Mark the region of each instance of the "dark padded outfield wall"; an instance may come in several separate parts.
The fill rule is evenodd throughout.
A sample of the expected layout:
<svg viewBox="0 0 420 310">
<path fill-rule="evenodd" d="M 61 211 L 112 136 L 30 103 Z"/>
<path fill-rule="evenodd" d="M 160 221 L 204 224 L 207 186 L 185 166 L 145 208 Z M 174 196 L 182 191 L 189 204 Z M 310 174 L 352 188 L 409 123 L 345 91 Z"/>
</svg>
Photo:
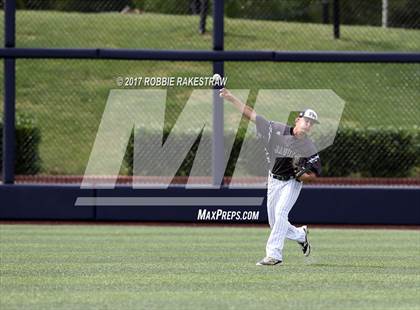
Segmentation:
<svg viewBox="0 0 420 310">
<path fill-rule="evenodd" d="M 267 222 L 265 189 L 186 189 L 182 187 L 172 187 L 164 191 L 157 189 L 133 189 L 129 187 L 118 187 L 114 190 L 82 190 L 76 186 L 56 186 L 4 185 L 0 188 L 0 220 L 82 220 L 115 221 L 166 221 L 189 222 L 206 222 L 205 218 L 198 220 L 199 210 L 210 213 L 219 211 L 220 216 L 210 222 L 218 223 L 223 222 L 247 223 L 258 222 L 263 223 Z M 323 224 L 375 224 L 420 225 L 420 190 L 416 188 L 366 187 L 333 187 L 309 186 L 304 188 L 290 215 L 290 221 L 294 223 Z M 258 211 L 258 218 L 242 219 L 222 219 L 221 215 L 222 211 L 241 213 L 247 212 L 253 214 Z M 82 205 L 74 206 L 78 197 L 83 197 Z M 240 205 L 245 199 L 248 205 Z"/>
<path fill-rule="evenodd" d="M 55 132 L 63 124 L 62 119 L 55 119 L 51 107 L 63 103 L 61 98 L 68 98 L 65 106 L 70 110 L 86 98 L 89 92 L 77 97 L 78 90 L 68 88 L 67 97 L 60 95 L 56 104 L 51 96 L 43 97 L 46 92 L 31 86 L 32 100 L 22 96 L 21 85 L 41 85 L 54 72 L 62 73 L 64 61 L 77 69 L 76 61 L 87 60 L 103 65 L 97 67 L 85 64 L 85 68 L 73 76 L 87 75 L 86 84 L 72 83 L 96 95 L 107 85 L 105 80 L 115 75 L 105 71 L 118 61 L 118 66 L 128 59 L 138 64 L 145 61 L 155 61 L 152 66 L 166 62 L 165 67 L 177 62 L 209 63 L 208 69 L 180 67 L 155 69 L 162 74 L 197 72 L 204 74 L 236 77 L 239 87 L 272 88 L 257 82 L 272 74 L 272 79 L 277 79 L 281 70 L 293 83 L 292 88 L 335 88 L 355 104 L 365 106 L 368 100 L 380 107 L 386 99 L 398 97 L 399 111 L 407 112 L 402 119 L 392 118 L 391 125 L 406 123 L 406 116 L 416 115 L 418 93 L 409 89 L 417 89 L 416 68 L 420 62 L 420 53 L 414 42 L 418 42 L 413 29 L 401 30 L 401 41 L 396 41 L 394 35 L 385 35 L 383 40 L 378 40 L 377 34 L 384 34 L 385 29 L 365 29 L 362 38 L 353 30 L 340 35 L 345 45 L 318 36 L 321 27 L 296 29 L 291 41 L 285 35 L 283 26 L 272 23 L 257 27 L 259 19 L 247 24 L 245 19 L 231 20 L 225 24 L 224 0 L 213 0 L 213 33 L 202 42 L 185 32 L 181 37 L 169 37 L 175 45 L 160 44 L 166 39 L 163 35 L 173 29 L 191 29 L 189 24 L 175 23 L 181 16 L 162 14 L 161 18 L 171 17 L 167 31 L 153 29 L 160 35 L 149 45 L 138 29 L 158 24 L 154 20 L 151 25 L 144 24 L 143 18 L 138 18 L 126 43 L 120 33 L 114 39 L 111 30 L 107 34 L 108 25 L 118 25 L 115 20 L 123 18 L 121 25 L 133 19 L 116 13 L 113 20 L 106 19 L 99 25 L 101 19 L 89 22 L 105 29 L 101 35 L 95 33 L 96 38 L 107 38 L 93 47 L 89 36 L 74 36 L 80 32 L 57 31 L 58 24 L 48 24 L 48 18 L 56 19 L 55 15 L 45 14 L 47 28 L 29 25 L 29 21 L 37 19 L 31 10 L 21 10 L 16 21 L 16 0 L 3 0 L 4 33 L 0 56 L 4 63 L 3 72 L 4 82 L 1 96 L 4 100 L 2 112 L 2 154 L 0 196 L 0 220 L 22 220 L 173 221 L 196 222 L 199 215 L 217 213 L 250 212 L 259 216 L 249 221 L 267 222 L 265 189 L 202 189 L 188 190 L 179 186 L 163 190 L 134 190 L 128 187 L 120 187 L 116 190 L 81 190 L 77 185 L 29 185 L 15 184 L 15 174 L 21 174 L 15 166 L 18 155 L 22 155 L 16 146 L 23 145 L 16 138 L 17 110 L 30 106 L 41 116 L 40 123 L 57 121 L 39 132 Z M 293 223 L 358 224 L 420 224 L 420 187 L 413 188 L 408 181 L 405 187 L 356 187 L 306 186 L 289 217 Z M 59 156 L 55 144 L 63 148 L 61 156 L 71 154 L 66 160 L 61 159 L 48 168 L 25 171 L 24 176 L 36 176 L 40 171 L 46 175 L 81 175 L 84 171 L 75 159 L 80 152 L 66 151 L 62 141 L 70 145 L 72 141 L 63 134 L 64 139 L 55 141 L 42 137 L 43 141 L 49 141 L 53 147 L 50 153 Z M 223 108 L 213 109 L 213 120 L 212 169 L 213 185 L 223 173 Z M 235 37 L 257 37 L 261 32 L 279 34 L 259 44 L 247 45 L 238 44 L 249 40 L 235 41 Z M 398 148 L 405 154 L 396 156 L 394 147 L 388 152 L 394 156 L 392 163 L 407 163 L 404 140 Z M 354 110 L 356 117 L 349 119 L 352 128 L 353 124 L 374 125 L 359 118 L 370 110 Z M 78 29 L 79 25 L 76 12 L 66 18 L 66 29 Z M 48 27 L 61 35 L 48 44 Z M 301 71 L 316 72 L 314 78 L 300 79 Z M 403 180 L 411 175 L 398 170 L 392 177 Z M 75 164 L 76 170 L 57 171 L 56 167 Z M 84 14 L 83 19 L 97 18 L 100 14 Z M 136 72 L 139 67 L 129 65 L 126 72 Z M 60 86 L 51 84 L 51 94 L 56 93 Z M 384 144 L 377 144 L 374 152 L 382 152 Z M 82 39 L 67 45 L 71 36 Z M 226 38 L 225 33 L 233 33 L 239 30 L 245 31 Z M 259 61 L 259 70 L 247 67 Z M 85 139 L 74 135 L 75 145 Z M 376 110 L 386 116 L 397 109 L 393 105 L 390 113 Z M 84 197 L 81 205 L 75 206 L 78 197 Z M 39 65 L 50 72 L 33 70 Z M 52 105 L 31 104 L 33 100 Z M 323 64 L 329 69 L 324 72 L 318 65 Z M 90 113 L 83 113 L 78 105 L 77 116 Z M 355 83 L 348 91 L 342 86 Z M 264 45 L 271 42 L 281 42 L 281 45 Z M 354 90 L 358 87 L 362 89 L 358 97 Z M 330 173 L 332 177 L 349 175 Z M 34 35 L 29 37 L 25 33 L 33 30 Z M 382 87 L 389 88 L 391 92 L 382 92 Z M 338 40 L 339 34 L 337 26 L 334 33 Z M 384 164 L 385 170 L 391 169 L 391 165 Z M 244 71 L 251 75 L 242 79 Z M 345 148 L 346 155 L 354 154 Z M 242 23 L 233 28 L 238 20 Z M 410 158 L 419 158 L 415 153 Z M 350 171 L 361 174 L 365 171 Z M 68 128 L 66 132 L 77 132 Z"/>
<path fill-rule="evenodd" d="M 74 207 L 74 201 L 80 195 L 94 196 L 94 190 L 81 190 L 80 188 L 72 186 L 13 185 L 2 185 L 0 188 L 0 219 L 11 219 L 15 220 L 20 219 L 43 220 L 95 220 L 95 207 L 90 207 L 78 208 Z"/>
</svg>

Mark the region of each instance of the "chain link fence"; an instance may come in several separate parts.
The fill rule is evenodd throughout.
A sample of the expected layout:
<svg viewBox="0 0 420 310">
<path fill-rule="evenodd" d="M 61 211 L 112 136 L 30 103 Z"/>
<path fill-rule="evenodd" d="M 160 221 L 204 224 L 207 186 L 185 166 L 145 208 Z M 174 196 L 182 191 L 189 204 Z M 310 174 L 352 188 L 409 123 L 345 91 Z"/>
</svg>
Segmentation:
<svg viewBox="0 0 420 310">
<path fill-rule="evenodd" d="M 407 51 L 418 51 L 420 20 L 420 7 L 417 0 L 340 0 L 341 40 L 333 40 L 332 22 L 333 18 L 333 0 L 274 0 L 252 1 L 226 0 L 225 5 L 225 49 L 311 50 Z M 176 0 L 172 1 L 152 0 L 98 0 L 94 1 L 72 0 L 18 0 L 17 25 L 17 37 L 16 46 L 21 47 L 87 47 L 183 49 L 212 49 L 212 0 Z M 385 10 L 383 6 L 384 1 L 388 3 Z"/>
<path fill-rule="evenodd" d="M 120 78 L 163 76 L 200 76 L 204 74 L 211 77 L 212 67 L 210 63 L 195 63 L 187 62 L 179 63 L 157 62 L 66 60 L 17 60 L 17 72 L 27 72 L 32 74 L 17 74 L 17 113 L 27 113 L 33 116 L 34 121 L 40 130 L 42 138 L 39 149 L 43 167 L 39 170 L 28 169 L 27 174 L 67 175 L 83 175 L 87 165 L 111 89 L 128 90 L 145 88 L 141 86 L 123 87 L 118 83 Z M 167 107 L 165 119 L 166 126 L 172 127 L 177 117 L 192 91 L 191 87 L 168 88 L 167 95 Z M 158 124 L 148 123 L 149 129 L 158 128 Z M 122 166 L 121 174 L 127 174 L 127 167 Z M 141 112 L 154 114 L 152 110 Z M 111 146 L 114 141 L 109 141 Z"/>
<path fill-rule="evenodd" d="M 249 1 L 228 0 L 226 3 L 226 16 L 234 18 L 295 22 L 310 23 L 321 23 L 326 24 L 333 22 L 334 12 L 334 0 L 286 0 L 281 1 L 275 0 Z M 339 6 L 340 20 L 343 25 L 363 25 L 380 26 L 398 28 L 419 28 L 419 9 L 417 0 L 340 0 L 336 2 Z"/>
<path fill-rule="evenodd" d="M 339 130 L 333 145 L 320 152 L 324 165 L 323 175 L 329 177 L 347 176 L 356 177 L 419 177 L 419 172 L 420 140 L 417 116 L 420 112 L 420 64 L 350 64 L 290 63 L 284 64 L 260 63 L 256 62 L 242 63 L 228 62 L 224 72 L 231 78 L 229 88 L 251 89 L 249 104 L 254 105 L 258 94 L 263 89 L 298 90 L 331 90 L 346 103 L 341 117 Z M 280 113 L 286 102 L 260 102 L 255 107 L 257 113 L 261 112 L 267 118 L 275 121 L 280 119 Z M 293 125 L 294 117 L 290 117 L 288 125 Z M 251 161 L 255 164 L 257 157 Z M 321 119 L 324 113 L 319 113 Z M 311 107 L 308 100 L 307 107 Z"/>
<path fill-rule="evenodd" d="M 3 122 L 3 111 L 4 93 L 4 66 L 2 65 L 0 65 L 0 88 L 0 98 L 1 102 L 0 107 L 0 124 L 4 123 Z M 3 180 L 3 174 L 0 174 L 0 182 L 4 181 Z M 3 162 L 2 157 L 0 158 L 1 162 L 0 167 L 4 166 L 3 165 Z M 2 142 L 2 131 L 0 134 L 1 138 L 0 139 Z M 2 153 L 2 149 L 0 147 L 0 153 Z"/>
<path fill-rule="evenodd" d="M 110 0 L 98 1 L 83 1 L 61 0 L 52 1 L 30 0 L 19 2 L 17 13 L 17 30 L 16 47 L 56 47 L 79 48 L 135 48 L 178 49 L 211 49 L 212 43 L 211 28 L 212 30 L 212 19 L 207 16 L 209 8 L 204 9 L 203 25 L 199 28 L 201 7 L 194 6 L 185 0 L 180 6 L 170 1 L 135 1 L 131 0 L 119 1 Z"/>
<path fill-rule="evenodd" d="M 386 27 L 382 27 L 382 0 L 340 0 L 340 29 L 341 35 L 339 40 L 333 40 L 333 0 L 321 1 L 304 0 L 300 1 L 293 0 L 273 1 L 227 1 L 226 16 L 226 35 L 225 40 L 227 49 L 256 49 L 279 50 L 347 50 L 370 51 L 418 51 L 419 31 L 414 29 L 420 29 L 420 7 L 417 1 L 389 0 L 387 12 L 388 20 Z M 324 5 L 327 5 L 327 14 L 323 14 Z"/>
<path fill-rule="evenodd" d="M 249 104 L 254 105 L 258 92 L 263 89 L 330 89 L 346 102 L 335 144 L 321 153 L 324 163 L 324 177 L 373 178 L 379 183 L 386 178 L 399 178 L 399 182 L 406 184 L 420 179 L 420 146 L 418 120 L 420 113 L 420 64 L 338 64 L 299 63 L 225 62 L 225 73 L 228 89 L 250 89 Z M 17 60 L 16 93 L 18 120 L 23 141 L 18 137 L 18 155 L 23 163 L 16 170 L 20 175 L 17 180 L 26 181 L 34 180 L 47 181 L 80 182 L 80 176 L 84 174 L 110 90 L 119 88 L 116 82 L 118 77 L 173 76 L 177 77 L 212 76 L 212 65 L 208 62 L 169 62 L 78 60 Z M 212 1 L 166 1 L 160 0 L 128 1 L 22 0 L 17 2 L 16 47 L 191 49 L 212 50 Z M 247 1 L 225 0 L 225 50 L 348 50 L 371 51 L 420 51 L 420 19 L 418 2 L 409 0 L 388 0 L 387 23 L 383 25 L 383 4 L 382 0 L 362 1 L 341 0 L 341 38 L 334 40 L 331 22 L 333 1 L 288 0 L 284 1 Z M 226 136 L 234 135 L 236 139 L 226 173 L 227 178 L 233 175 L 233 165 L 248 177 L 263 177 L 258 167 L 265 167 L 264 158 L 256 141 L 253 153 L 260 163 L 253 158 L 237 159 L 248 124 L 242 120 L 240 133 L 226 131 Z M 167 109 L 165 113 L 165 134 L 168 134 L 192 92 L 192 87 L 168 87 Z M 193 148 L 177 173 L 181 177 L 188 175 L 196 152 Z M 133 168 L 126 158 L 119 174 L 129 176 Z M 266 118 L 275 118 L 278 106 L 267 103 L 263 111 L 273 111 Z M 0 77 L 1 89 L 0 96 L 3 96 L 3 73 Z M 4 16 L 0 13 L 0 23 L 4 24 Z M 1 30 L 0 39 L 4 42 L 4 34 Z M 328 16 L 322 14 L 328 8 Z"/>
</svg>

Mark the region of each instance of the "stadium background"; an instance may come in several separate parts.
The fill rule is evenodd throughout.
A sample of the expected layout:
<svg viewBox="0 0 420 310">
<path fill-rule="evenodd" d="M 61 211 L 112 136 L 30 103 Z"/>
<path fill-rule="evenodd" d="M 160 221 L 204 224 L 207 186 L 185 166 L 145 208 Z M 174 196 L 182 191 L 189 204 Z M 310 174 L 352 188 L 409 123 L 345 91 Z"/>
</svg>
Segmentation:
<svg viewBox="0 0 420 310">
<path fill-rule="evenodd" d="M 26 202 L 19 204 L 23 209 L 2 207 L 3 218 L 60 218 L 70 210 L 67 218 L 79 218 L 80 212 L 96 220 L 101 212 L 96 209 L 75 210 L 73 204 L 86 167 L 109 91 L 116 87 L 116 78 L 120 76 L 209 76 L 218 71 L 228 77 L 230 89 L 251 89 L 249 104 L 253 105 L 258 89 L 331 89 L 346 102 L 335 144 L 321 152 L 323 163 L 323 177 L 305 187 L 300 204 L 305 205 L 312 200 L 325 207 L 318 214 L 301 207 L 304 217 L 296 216 L 299 221 L 338 223 L 418 223 L 418 217 L 412 216 L 414 210 L 403 203 L 407 210 L 396 216 L 391 212 L 393 204 L 417 199 L 420 179 L 420 138 L 418 124 L 420 90 L 418 54 L 420 38 L 418 8 L 413 1 L 389 1 L 386 26 L 383 22 L 382 1 L 344 1 L 271 1 L 253 2 L 225 1 L 224 20 L 219 23 L 223 32 L 214 30 L 212 2 L 209 2 L 206 32 L 200 35 L 198 29 L 197 1 L 16 1 L 16 37 L 10 29 L 2 33 L 6 53 L 14 47 L 23 49 L 16 61 L 16 145 L 14 173 L 10 169 L 11 147 L 4 149 L 3 176 L 10 175 L 5 182 L 23 186 L 3 186 L 5 201 L 15 201 L 15 190 L 29 193 L 28 197 L 44 197 L 31 201 L 43 211 L 29 212 Z M 338 52 L 337 60 L 287 61 L 175 61 L 185 50 L 200 51 L 224 50 L 231 51 L 251 51 L 255 60 L 267 51 L 310 51 Z M 187 87 L 169 88 L 166 108 L 164 138 L 168 135 L 192 90 Z M 228 184 L 234 167 L 241 165 L 251 177 L 243 183 L 252 189 L 255 162 L 236 162 L 247 123 L 242 121 L 227 168 L 224 172 L 224 184 Z M 156 50 L 156 54 L 168 51 L 181 51 L 170 61 L 122 60 L 128 56 L 117 56 L 120 49 Z M 133 148 L 130 142 L 118 182 L 128 188 L 131 183 Z M 173 181 L 174 185 L 185 184 L 197 148 L 193 146 Z M 156 219 L 171 220 L 171 211 L 165 218 L 144 215 L 122 214 L 121 207 L 102 219 Z M 97 57 L 75 55 L 80 51 L 94 51 L 107 48 L 115 59 L 90 59 Z M 331 24 L 340 17 L 340 38 L 334 38 Z M 243 195 L 244 191 L 234 192 L 222 187 L 221 195 Z M 197 179 L 198 183 L 211 184 L 211 174 Z M 201 142 L 224 139 L 203 134 Z M 172 220 L 194 220 L 182 212 Z M 339 219 L 328 211 L 335 205 L 339 206 Z M 340 198 L 324 202 L 321 197 L 331 194 Z M 160 135 L 150 123 L 148 135 Z M 173 187 L 177 195 L 186 195 L 181 187 Z M 71 191 L 70 196 L 53 194 L 61 191 Z M 98 196 L 101 191 L 93 189 L 88 195 Z M 367 59 L 359 62 L 357 52 L 363 57 L 366 51 Z M 384 195 L 390 197 L 385 203 L 378 200 Z M 4 137 L 12 137 L 5 125 Z M 339 59 L 348 50 L 348 60 Z M 50 51 L 61 56 L 44 56 Z M 225 128 L 226 136 L 236 133 Z M 204 191 L 194 193 L 199 196 L 209 194 Z M 57 201 L 62 206 L 57 213 Z M 257 146 L 254 152 L 262 152 Z M 57 186 L 62 183 L 71 187 Z M 145 180 L 146 185 L 154 181 Z"/>
<path fill-rule="evenodd" d="M 174 226 L 170 223 L 143 223 L 157 220 L 196 222 L 196 208 L 184 206 L 100 207 L 74 207 L 76 197 L 137 196 L 155 197 L 264 196 L 266 191 L 249 184 L 242 189 L 205 189 L 189 191 L 182 187 L 195 153 L 192 149 L 169 190 L 150 189 L 137 191 L 130 188 L 130 148 L 121 171 L 118 190 L 79 189 L 109 91 L 116 87 L 117 76 L 209 76 L 221 68 L 220 61 L 214 68 L 212 61 L 181 61 L 78 59 L 63 59 L 67 56 L 88 53 L 68 49 L 137 49 L 130 55 L 141 54 L 140 49 L 210 51 L 204 57 L 212 57 L 215 43 L 212 0 L 209 5 L 206 34 L 199 34 L 199 16 L 192 14 L 192 1 L 135 0 L 125 1 L 16 0 L 16 43 L 11 35 L 11 21 L 0 34 L 0 41 L 6 44 L 0 50 L 5 66 L 0 66 L 0 87 L 2 123 L 2 183 L 0 189 L 0 308 L 5 309 L 131 309 L 264 308 L 301 309 L 418 309 L 420 196 L 420 147 L 418 121 L 420 106 L 420 9 L 417 0 L 388 0 L 387 26 L 383 28 L 382 1 L 340 0 L 340 40 L 333 37 L 333 0 L 242 1 L 224 0 L 224 49 L 232 51 L 251 50 L 254 58 L 267 55 L 258 51 L 331 51 L 324 58 L 346 59 L 346 62 L 272 61 L 225 61 L 223 69 L 230 88 L 252 89 L 249 104 L 253 104 L 258 90 L 264 88 L 297 89 L 333 89 L 346 103 L 336 144 L 323 152 L 324 176 L 314 184 L 306 185 L 291 215 L 293 224 L 323 224 L 309 226 L 313 251 L 309 259 L 304 259 L 295 243 L 286 242 L 284 266 L 262 270 L 253 264 L 263 256 L 268 230 L 266 225 L 186 225 Z M 172 88 L 167 103 L 165 135 L 169 132 L 192 89 Z M 259 222 L 266 224 L 265 200 L 262 205 L 244 208 L 261 211 Z M 16 93 L 16 141 L 10 116 L 14 106 L 14 89 Z M 4 1 L 0 1 L 0 24 L 5 25 Z M 16 88 L 10 74 L 16 64 Z M 409 226 L 371 226 L 366 224 L 396 224 Z M 46 58 L 46 53 L 61 54 L 59 58 Z M 332 227 L 325 224 L 365 224 L 361 226 L 339 225 Z M 229 180 L 229 168 L 225 173 L 225 185 Z M 242 137 L 239 133 L 235 145 L 239 146 Z M 9 148 L 16 142 L 16 154 Z M 14 154 L 17 162 L 11 170 Z M 289 57 L 304 57 L 293 53 Z M 353 62 L 357 58 L 368 62 Z"/>
</svg>

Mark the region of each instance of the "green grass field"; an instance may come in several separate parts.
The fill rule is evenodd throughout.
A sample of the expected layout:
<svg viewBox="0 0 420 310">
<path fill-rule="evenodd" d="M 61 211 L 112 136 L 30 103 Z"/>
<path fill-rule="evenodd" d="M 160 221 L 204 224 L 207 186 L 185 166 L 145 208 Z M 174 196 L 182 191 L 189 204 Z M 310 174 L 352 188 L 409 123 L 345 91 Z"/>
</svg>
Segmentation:
<svg viewBox="0 0 420 310">
<path fill-rule="evenodd" d="M 212 76 L 212 63 L 179 62 L 64 60 L 17 60 L 17 110 L 27 112 L 35 117 L 42 132 L 40 151 L 43 162 L 42 174 L 83 174 L 87 163 L 109 92 L 116 87 L 115 78 L 121 76 Z M 340 125 L 359 127 L 377 127 L 394 126 L 410 128 L 417 124 L 420 111 L 420 64 L 364 64 L 252 63 L 226 62 L 225 70 L 229 88 L 251 89 L 250 103 L 254 100 L 259 89 L 331 89 L 347 103 Z M 188 49 L 211 49 L 212 35 L 200 36 L 197 32 L 198 16 L 148 14 L 134 15 L 124 15 L 117 13 L 90 14 L 32 11 L 17 11 L 17 47 L 82 47 Z M 392 29 L 383 29 L 379 27 L 343 26 L 341 40 L 333 40 L 331 26 L 327 25 L 233 19 L 225 18 L 225 49 L 317 50 L 420 51 L 420 30 Z M 172 88 L 168 92 L 166 121 L 171 126 L 191 93 L 192 88 Z M 0 85 L 3 78 L 0 67 Z M 209 30 L 213 25 L 209 18 Z M 0 13 L 0 24 L 4 16 Z"/>
<path fill-rule="evenodd" d="M 0 225 L 1 242 L 0 305 L 2 309 L 230 309 L 420 309 L 419 285 L 420 281 L 420 230 L 406 230 L 312 229 L 310 233 L 313 251 L 310 257 L 304 259 L 297 244 L 286 241 L 284 266 L 265 267 L 255 266 L 255 262 L 264 255 L 265 242 L 269 232 L 268 228 L 242 227 L 187 227 L 132 226 Z"/>
</svg>

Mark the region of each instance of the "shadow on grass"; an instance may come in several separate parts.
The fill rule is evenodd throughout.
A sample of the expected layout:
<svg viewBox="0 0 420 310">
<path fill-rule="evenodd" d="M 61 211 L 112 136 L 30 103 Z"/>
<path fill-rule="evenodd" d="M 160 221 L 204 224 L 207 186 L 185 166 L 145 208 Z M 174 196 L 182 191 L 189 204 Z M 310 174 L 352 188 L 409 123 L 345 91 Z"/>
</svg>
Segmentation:
<svg viewBox="0 0 420 310">
<path fill-rule="evenodd" d="M 254 35 L 238 33 L 230 32 L 224 32 L 226 38 L 228 35 L 229 37 L 245 39 L 251 39 L 255 40 L 258 39 L 258 36 Z"/>
<path fill-rule="evenodd" d="M 355 45 L 355 46 L 359 45 L 363 45 L 368 46 L 374 49 L 379 49 L 382 51 L 392 51 L 397 49 L 398 48 L 394 44 L 387 42 L 380 41 L 380 42 L 375 41 L 366 39 L 357 39 L 343 37 L 339 39 L 343 42 L 344 42 Z"/>
</svg>

